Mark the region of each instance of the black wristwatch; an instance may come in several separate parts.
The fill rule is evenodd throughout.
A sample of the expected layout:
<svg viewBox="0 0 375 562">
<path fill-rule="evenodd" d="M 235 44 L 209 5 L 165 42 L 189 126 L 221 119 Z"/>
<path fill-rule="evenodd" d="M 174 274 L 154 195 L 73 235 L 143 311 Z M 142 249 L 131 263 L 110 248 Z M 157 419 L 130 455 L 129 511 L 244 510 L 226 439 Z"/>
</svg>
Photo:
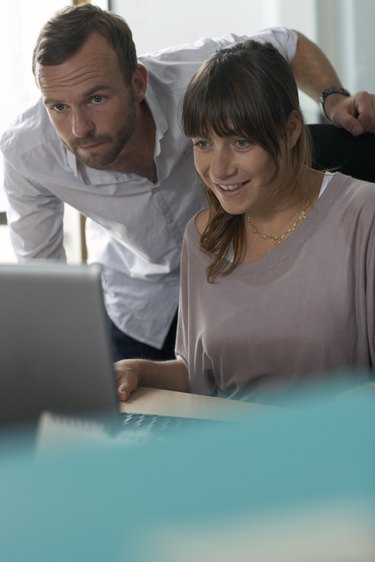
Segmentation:
<svg viewBox="0 0 375 562">
<path fill-rule="evenodd" d="M 325 106 L 325 101 L 328 96 L 332 94 L 340 94 L 348 97 L 351 95 L 348 90 L 342 87 L 329 87 L 322 91 L 320 98 L 320 102 L 325 116 L 330 122 L 330 119 L 326 111 Z"/>
</svg>

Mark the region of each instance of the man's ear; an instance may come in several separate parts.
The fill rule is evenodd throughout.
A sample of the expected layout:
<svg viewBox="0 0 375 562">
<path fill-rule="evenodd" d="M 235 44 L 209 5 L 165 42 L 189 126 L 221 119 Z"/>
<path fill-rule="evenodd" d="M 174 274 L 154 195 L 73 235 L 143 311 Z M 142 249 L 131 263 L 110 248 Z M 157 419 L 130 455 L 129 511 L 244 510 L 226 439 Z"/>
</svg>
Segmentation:
<svg viewBox="0 0 375 562">
<path fill-rule="evenodd" d="M 139 103 L 143 101 L 145 94 L 147 86 L 148 78 L 147 70 L 142 64 L 138 64 L 133 74 L 131 82 L 134 97 L 135 101 Z"/>
</svg>

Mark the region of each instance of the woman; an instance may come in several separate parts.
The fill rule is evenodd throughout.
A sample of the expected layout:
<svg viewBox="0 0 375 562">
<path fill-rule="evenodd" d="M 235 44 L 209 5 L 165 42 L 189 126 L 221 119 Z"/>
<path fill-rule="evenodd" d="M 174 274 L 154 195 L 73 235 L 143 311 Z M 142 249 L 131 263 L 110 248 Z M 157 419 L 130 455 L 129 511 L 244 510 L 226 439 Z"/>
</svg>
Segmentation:
<svg viewBox="0 0 375 562">
<path fill-rule="evenodd" d="M 312 170 L 308 136 L 299 105 L 298 90 L 289 65 L 271 45 L 248 42 L 219 51 L 204 64 L 192 79 L 184 96 L 182 121 L 185 134 L 192 138 L 196 168 L 205 186 L 208 208 L 192 219 L 186 229 L 182 253 L 180 305 L 175 360 L 161 363 L 133 360 L 115 364 L 120 398 L 124 400 L 139 385 L 211 395 L 267 401 L 272 395 L 297 388 L 308 380 L 331 380 L 334 374 L 349 371 L 353 379 L 371 371 L 375 360 L 374 328 L 375 264 L 375 185 L 335 173 L 325 173 Z"/>
</svg>

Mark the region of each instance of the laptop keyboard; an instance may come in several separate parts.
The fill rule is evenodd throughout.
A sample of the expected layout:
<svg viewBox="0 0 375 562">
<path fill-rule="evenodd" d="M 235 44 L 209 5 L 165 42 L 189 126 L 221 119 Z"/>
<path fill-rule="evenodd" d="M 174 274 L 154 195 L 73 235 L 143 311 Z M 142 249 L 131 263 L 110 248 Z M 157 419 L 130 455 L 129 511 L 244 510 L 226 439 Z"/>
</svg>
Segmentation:
<svg viewBox="0 0 375 562">
<path fill-rule="evenodd" d="M 146 428 L 157 431 L 167 431 L 174 430 L 179 431 L 179 430 L 199 428 L 206 425 L 211 425 L 218 422 L 211 420 L 192 418 L 161 415 L 134 413 L 121 413 L 121 422 L 123 426 L 133 428 Z"/>
<path fill-rule="evenodd" d="M 199 430 L 203 428 L 213 426 L 224 422 L 212 420 L 172 416 L 135 413 L 120 413 L 120 423 L 123 430 L 123 437 L 127 440 L 133 442 L 143 442 L 149 439 L 163 439 L 168 435 L 189 430 Z"/>
</svg>

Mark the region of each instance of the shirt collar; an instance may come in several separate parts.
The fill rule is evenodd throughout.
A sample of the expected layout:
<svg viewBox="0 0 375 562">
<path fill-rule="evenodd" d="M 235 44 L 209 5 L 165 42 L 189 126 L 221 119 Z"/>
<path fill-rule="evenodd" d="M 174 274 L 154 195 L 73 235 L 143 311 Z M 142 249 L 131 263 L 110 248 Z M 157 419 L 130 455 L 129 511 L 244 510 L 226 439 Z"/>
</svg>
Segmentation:
<svg viewBox="0 0 375 562">
<path fill-rule="evenodd" d="M 153 118 L 155 125 L 155 143 L 154 158 L 156 159 L 160 154 L 160 143 L 164 135 L 168 129 L 168 122 L 165 115 L 162 110 L 158 101 L 155 93 L 149 81 L 145 97 L 146 103 L 147 103 Z"/>
</svg>

